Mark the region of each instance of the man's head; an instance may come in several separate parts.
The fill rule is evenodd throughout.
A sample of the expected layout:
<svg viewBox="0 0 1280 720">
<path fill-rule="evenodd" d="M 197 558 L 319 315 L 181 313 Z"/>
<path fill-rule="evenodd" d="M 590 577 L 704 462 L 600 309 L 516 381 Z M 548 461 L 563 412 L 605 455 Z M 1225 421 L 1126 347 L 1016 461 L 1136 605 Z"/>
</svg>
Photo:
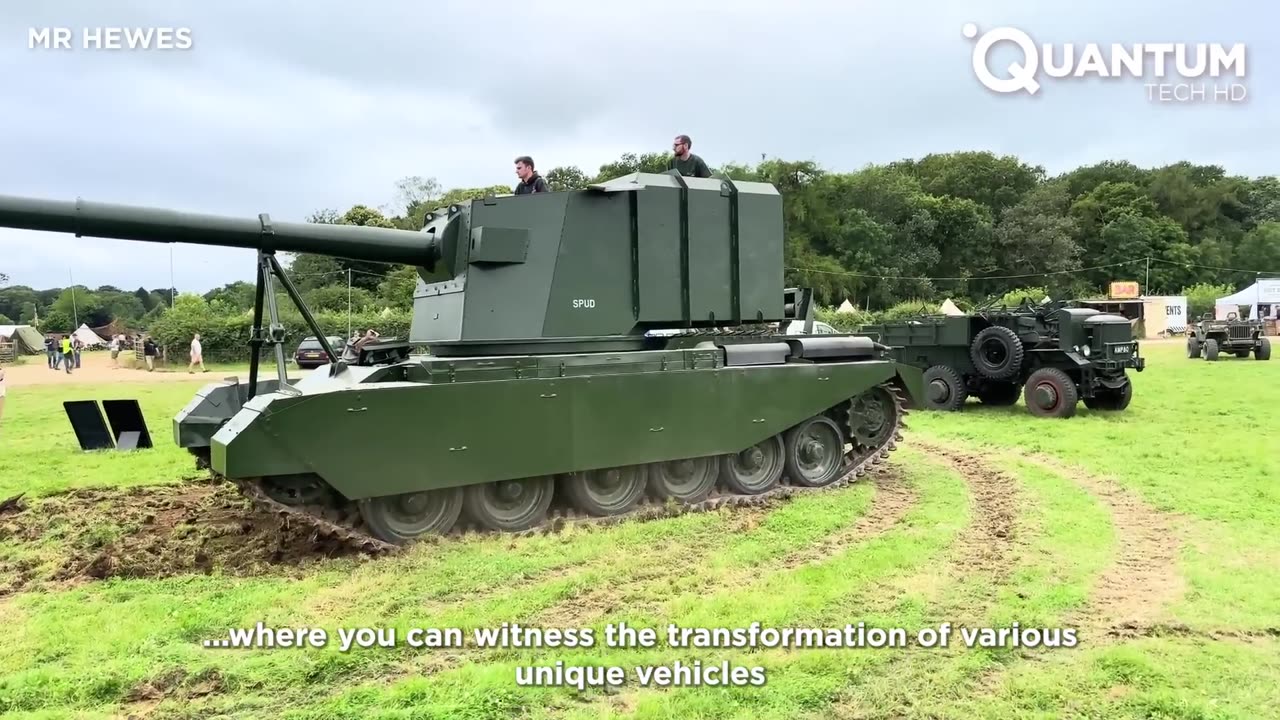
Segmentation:
<svg viewBox="0 0 1280 720">
<path fill-rule="evenodd" d="M 527 156 L 522 156 L 515 159 L 515 166 L 516 174 L 522 181 L 526 181 L 534 175 L 535 171 L 534 163 L 531 157 Z"/>
<path fill-rule="evenodd" d="M 675 137 L 673 141 L 673 154 L 683 159 L 688 157 L 691 151 L 692 143 L 690 137 L 682 134 Z"/>
<path fill-rule="evenodd" d="M 200 336 L 197 332 L 195 335 L 194 333 L 194 340 L 198 341 L 200 340 Z"/>
</svg>

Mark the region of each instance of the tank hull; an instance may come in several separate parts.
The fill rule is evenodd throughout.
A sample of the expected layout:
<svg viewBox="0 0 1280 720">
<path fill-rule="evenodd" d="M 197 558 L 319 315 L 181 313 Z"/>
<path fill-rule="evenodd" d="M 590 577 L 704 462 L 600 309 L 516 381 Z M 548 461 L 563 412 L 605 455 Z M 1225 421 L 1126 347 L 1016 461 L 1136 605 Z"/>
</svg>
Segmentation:
<svg viewBox="0 0 1280 720">
<path fill-rule="evenodd" d="M 469 531 L 543 532 L 569 519 L 597 522 L 762 503 L 797 492 L 840 488 L 882 461 L 900 438 L 907 401 L 918 403 L 924 390 L 921 370 L 886 358 L 867 338 L 771 338 L 743 343 L 740 339 L 653 351 L 505 357 L 444 358 L 428 356 L 377 366 L 324 366 L 307 374 L 287 393 L 276 388 L 247 399 L 244 387 L 235 383 L 207 386 L 175 420 L 175 436 L 218 476 L 232 482 L 266 511 L 315 526 L 318 535 L 336 537 L 371 551 L 391 551 L 421 535 Z M 523 501 L 528 506 L 525 517 L 501 514 Z M 402 522 L 412 504 L 418 520 Z"/>
<path fill-rule="evenodd" d="M 254 398 L 211 438 L 211 461 L 214 471 L 232 479 L 314 473 L 349 500 L 457 486 L 738 452 L 878 385 L 896 380 L 912 395 L 920 371 L 885 360 L 716 368 L 713 351 L 696 350 L 510 359 L 475 359 L 461 364 L 435 360 L 382 368 L 355 384 L 327 377 L 322 368 L 296 386 L 304 394 L 294 397 L 269 393 Z"/>
</svg>

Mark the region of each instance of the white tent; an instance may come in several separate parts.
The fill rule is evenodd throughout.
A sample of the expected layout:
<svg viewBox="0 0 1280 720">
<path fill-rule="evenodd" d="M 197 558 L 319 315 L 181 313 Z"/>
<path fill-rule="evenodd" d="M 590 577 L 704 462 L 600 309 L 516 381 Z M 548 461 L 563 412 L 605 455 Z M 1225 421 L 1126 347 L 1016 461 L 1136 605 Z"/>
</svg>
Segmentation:
<svg viewBox="0 0 1280 720">
<path fill-rule="evenodd" d="M 838 308 L 836 312 L 839 313 L 852 313 L 856 312 L 856 309 L 847 298 Z"/>
<path fill-rule="evenodd" d="M 1259 280 L 1249 287 L 1215 301 L 1215 318 L 1224 319 L 1229 312 L 1238 312 L 1240 306 L 1250 306 L 1249 318 L 1258 318 L 1258 304 L 1275 305 L 1280 304 L 1280 278 L 1259 279 Z M 1272 315 L 1276 311 L 1273 306 Z"/>
<path fill-rule="evenodd" d="M 940 305 L 940 312 L 945 315 L 952 316 L 962 316 L 964 313 L 953 302 L 949 297 Z"/>
<path fill-rule="evenodd" d="M 107 343 L 85 324 L 83 324 L 71 335 L 75 338 L 79 340 L 86 348 L 106 345 Z"/>
</svg>

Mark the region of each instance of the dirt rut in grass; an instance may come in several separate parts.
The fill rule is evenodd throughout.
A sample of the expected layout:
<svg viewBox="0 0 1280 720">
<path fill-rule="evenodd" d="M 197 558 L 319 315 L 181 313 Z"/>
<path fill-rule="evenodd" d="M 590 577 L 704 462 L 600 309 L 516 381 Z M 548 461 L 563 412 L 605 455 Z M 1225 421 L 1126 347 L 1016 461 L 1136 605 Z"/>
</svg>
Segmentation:
<svg viewBox="0 0 1280 720">
<path fill-rule="evenodd" d="M 1177 567 L 1177 557 L 1181 549 L 1179 520 L 1176 516 L 1156 510 L 1135 494 L 1111 480 L 1095 476 L 1056 460 L 1042 456 L 1032 456 L 1028 460 L 1079 485 L 1107 508 L 1116 536 L 1117 555 L 1093 586 L 1088 604 L 1073 620 L 1083 633 L 1116 637 L 1136 637 L 1157 624 L 1166 607 L 1177 601 L 1186 590 L 1186 582 Z"/>
</svg>

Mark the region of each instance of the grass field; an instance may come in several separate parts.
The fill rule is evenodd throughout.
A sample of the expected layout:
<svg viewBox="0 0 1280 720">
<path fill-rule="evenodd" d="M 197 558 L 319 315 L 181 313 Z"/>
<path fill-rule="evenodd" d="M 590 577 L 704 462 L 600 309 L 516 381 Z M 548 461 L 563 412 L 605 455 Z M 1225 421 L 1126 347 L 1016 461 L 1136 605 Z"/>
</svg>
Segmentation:
<svg viewBox="0 0 1280 720">
<path fill-rule="evenodd" d="M 373 559 L 310 548 L 306 535 L 257 515 L 224 487 L 201 482 L 188 456 L 172 445 L 171 418 L 207 379 L 89 387 L 65 384 L 11 388 L 0 431 L 0 499 L 25 491 L 26 508 L 0 517 L 0 709 L 6 717 L 291 718 L 1098 718 L 1280 718 L 1280 441 L 1280 364 L 1232 359 L 1214 363 L 1184 359 L 1180 344 L 1148 344 L 1148 371 L 1134 375 L 1135 401 L 1123 415 L 1081 411 L 1072 420 L 1032 420 L 1021 407 L 994 410 L 971 404 L 963 415 L 917 412 L 888 469 L 848 488 L 776 504 L 520 539 L 474 538 L 421 545 L 396 557 Z M 408 628 L 492 627 L 504 624 L 597 630 L 593 648 L 485 648 L 337 647 L 340 627 Z M 712 648 L 667 646 L 666 627 L 749 627 L 754 621 L 771 628 L 867 626 L 905 629 L 913 642 L 905 648 Z M 136 397 L 142 402 L 157 448 L 136 454 L 82 455 L 60 406 L 66 398 Z M 676 664 L 765 668 L 764 686 L 640 687 L 630 668 Z M 329 648 L 207 649 L 200 642 L 261 621 L 273 627 L 323 627 L 332 639 Z M 557 663 L 627 668 L 622 687 L 577 689 L 517 686 L 517 667 Z M 1010 627 L 1074 629 L 1078 647 L 965 647 L 959 628 Z M 655 647 L 617 648 L 603 644 L 606 624 L 659 629 Z M 954 625 L 949 647 L 923 648 L 914 642 L 916 629 Z"/>
</svg>

